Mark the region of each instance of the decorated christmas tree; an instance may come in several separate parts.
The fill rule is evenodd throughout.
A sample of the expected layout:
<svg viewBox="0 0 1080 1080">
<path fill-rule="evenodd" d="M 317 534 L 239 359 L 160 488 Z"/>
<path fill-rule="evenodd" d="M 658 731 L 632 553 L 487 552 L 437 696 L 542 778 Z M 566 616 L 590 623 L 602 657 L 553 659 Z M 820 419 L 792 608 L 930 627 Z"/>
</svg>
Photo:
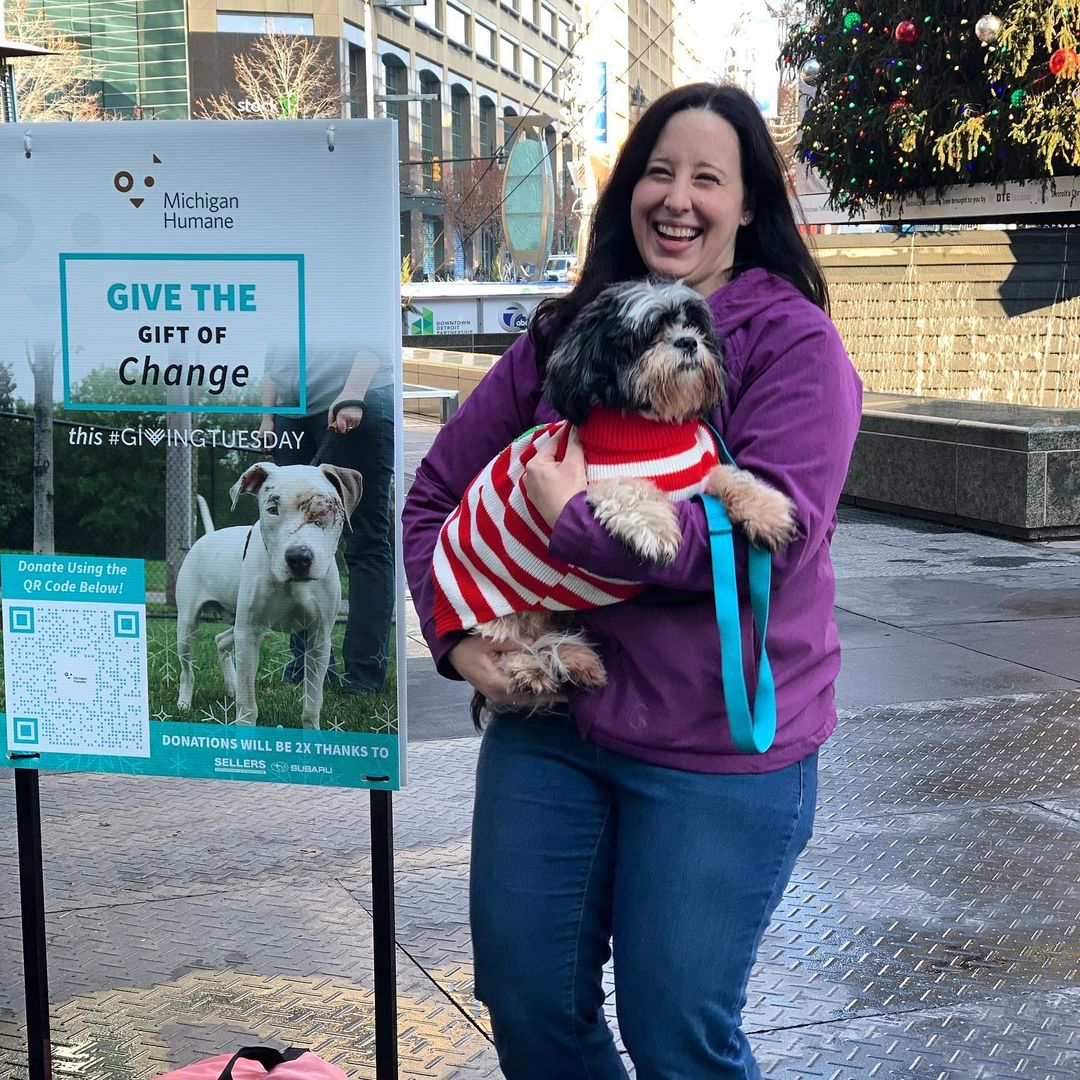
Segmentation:
<svg viewBox="0 0 1080 1080">
<path fill-rule="evenodd" d="M 1080 13 L 1074 0 L 1005 0 L 996 11 L 962 0 L 908 0 L 856 3 L 851 0 L 807 0 L 805 21 L 791 30 L 780 61 L 796 69 L 812 95 L 802 123 L 797 156 L 823 175 L 835 205 L 850 209 L 884 205 L 960 183 L 1021 181 L 1080 172 Z"/>
</svg>

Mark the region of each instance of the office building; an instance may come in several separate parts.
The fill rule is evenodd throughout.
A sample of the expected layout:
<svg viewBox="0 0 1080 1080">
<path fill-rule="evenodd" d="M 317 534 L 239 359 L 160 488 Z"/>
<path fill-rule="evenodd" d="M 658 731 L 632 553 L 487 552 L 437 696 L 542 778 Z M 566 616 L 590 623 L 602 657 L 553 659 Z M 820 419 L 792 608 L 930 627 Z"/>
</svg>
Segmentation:
<svg viewBox="0 0 1080 1080">
<path fill-rule="evenodd" d="M 390 116 L 398 120 L 401 178 L 402 250 L 424 276 L 448 276 L 490 267 L 497 253 L 486 226 L 461 243 L 461 230 L 447 229 L 445 196 L 455 168 L 466 184 L 487 170 L 471 203 L 483 202 L 497 221 L 499 164 L 487 165 L 501 154 L 523 118 L 533 117 L 533 127 L 548 144 L 555 186 L 563 201 L 573 200 L 568 171 L 569 143 L 564 140 L 563 100 L 581 20 L 578 0 L 428 0 L 420 6 L 385 7 L 356 0 L 104 0 L 38 0 L 56 24 L 82 46 L 94 70 L 90 89 L 98 93 L 105 111 L 125 118 L 183 118 L 195 114 L 197 103 L 223 93 L 234 98 L 241 112 L 256 116 L 261 103 L 242 100 L 233 75 L 234 58 L 267 29 L 308 36 L 323 43 L 341 89 L 342 116 Z"/>
<path fill-rule="evenodd" d="M 339 72 L 345 116 L 390 116 L 398 121 L 403 256 L 410 255 L 417 276 L 461 276 L 478 268 L 489 271 L 497 253 L 483 218 L 497 223 L 499 166 L 490 162 L 505 147 L 522 116 L 540 114 L 550 119 L 540 126 L 550 147 L 553 173 L 563 192 L 568 186 L 561 139 L 561 94 L 581 14 L 574 0 L 428 0 L 422 7 L 377 8 L 355 0 L 289 0 L 287 16 L 268 10 L 239 11 L 239 0 L 188 0 L 191 103 L 230 86 L 232 57 L 246 46 L 245 36 L 264 32 L 269 21 L 278 29 L 325 39 L 333 49 Z M 451 190 L 455 169 L 467 194 L 476 177 L 484 177 L 473 196 L 468 229 L 448 228 L 443 197 Z M 364 16 L 371 11 L 375 39 L 370 42 Z M 369 57 L 374 57 L 374 70 L 368 76 Z M 476 203 L 485 209 L 477 221 Z"/>
<path fill-rule="evenodd" d="M 121 117 L 172 119 L 188 117 L 189 104 L 186 13 L 184 0 L 30 0 L 30 7 L 41 6 L 59 30 L 79 44 L 94 73 L 87 89 L 99 96 L 102 108 L 108 113 Z"/>
</svg>

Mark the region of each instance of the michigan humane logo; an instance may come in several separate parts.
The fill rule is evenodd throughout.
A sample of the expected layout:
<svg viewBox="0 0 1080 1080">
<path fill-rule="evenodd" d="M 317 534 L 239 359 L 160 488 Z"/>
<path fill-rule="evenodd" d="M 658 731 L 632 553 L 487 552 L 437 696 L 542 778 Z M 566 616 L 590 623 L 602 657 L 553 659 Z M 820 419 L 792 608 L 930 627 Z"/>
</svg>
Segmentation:
<svg viewBox="0 0 1080 1080">
<path fill-rule="evenodd" d="M 163 229 L 168 230 L 229 230 L 235 227 L 235 217 L 220 211 L 240 209 L 239 196 L 232 194 L 214 194 L 207 192 L 164 191 L 162 198 L 163 210 Z M 147 200 L 147 194 L 131 195 L 140 183 L 136 178 L 138 170 L 121 169 L 114 174 L 112 183 L 116 191 L 126 196 L 135 209 L 140 209 Z M 148 173 L 141 179 L 141 189 L 148 192 L 157 184 L 157 177 Z M 193 215 L 175 213 L 179 210 L 198 210 L 207 212 Z M 164 164 L 158 154 L 152 154 L 152 162 L 156 165 Z"/>
</svg>

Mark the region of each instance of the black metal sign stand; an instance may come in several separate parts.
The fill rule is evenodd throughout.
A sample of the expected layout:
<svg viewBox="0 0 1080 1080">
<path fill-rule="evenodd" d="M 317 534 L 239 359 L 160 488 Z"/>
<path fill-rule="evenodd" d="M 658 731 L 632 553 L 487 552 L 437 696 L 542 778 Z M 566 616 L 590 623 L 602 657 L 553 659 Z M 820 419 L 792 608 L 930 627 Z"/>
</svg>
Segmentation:
<svg viewBox="0 0 1080 1080">
<path fill-rule="evenodd" d="M 41 821 L 38 771 L 24 768 L 15 770 L 16 806 L 21 902 L 29 1080 L 53 1080 L 47 966 Z M 396 981 L 396 954 L 394 909 L 392 792 L 373 789 L 370 793 L 373 917 L 376 1080 L 398 1080 L 398 1061 Z"/>
<path fill-rule="evenodd" d="M 377 1080 L 398 1080 L 395 917 L 394 902 L 392 792 L 374 789 L 370 793 L 370 816 L 372 864 L 372 908 L 373 920 L 376 1074 Z"/>
<path fill-rule="evenodd" d="M 39 777 L 36 769 L 15 769 L 15 780 L 21 903 L 29 1080 L 52 1080 L 51 1043 L 46 951 L 45 914 L 39 788 Z"/>
</svg>

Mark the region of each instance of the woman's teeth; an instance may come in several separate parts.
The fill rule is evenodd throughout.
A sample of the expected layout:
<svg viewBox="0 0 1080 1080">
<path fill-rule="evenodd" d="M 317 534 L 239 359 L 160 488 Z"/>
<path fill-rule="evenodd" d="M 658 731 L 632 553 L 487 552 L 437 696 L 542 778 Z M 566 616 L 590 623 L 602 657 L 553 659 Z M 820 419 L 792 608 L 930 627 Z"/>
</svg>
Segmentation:
<svg viewBox="0 0 1080 1080">
<path fill-rule="evenodd" d="M 696 238 L 702 230 L 689 227 L 677 227 L 657 224 L 654 227 L 656 231 L 662 238 L 672 240 L 688 240 Z"/>
</svg>

